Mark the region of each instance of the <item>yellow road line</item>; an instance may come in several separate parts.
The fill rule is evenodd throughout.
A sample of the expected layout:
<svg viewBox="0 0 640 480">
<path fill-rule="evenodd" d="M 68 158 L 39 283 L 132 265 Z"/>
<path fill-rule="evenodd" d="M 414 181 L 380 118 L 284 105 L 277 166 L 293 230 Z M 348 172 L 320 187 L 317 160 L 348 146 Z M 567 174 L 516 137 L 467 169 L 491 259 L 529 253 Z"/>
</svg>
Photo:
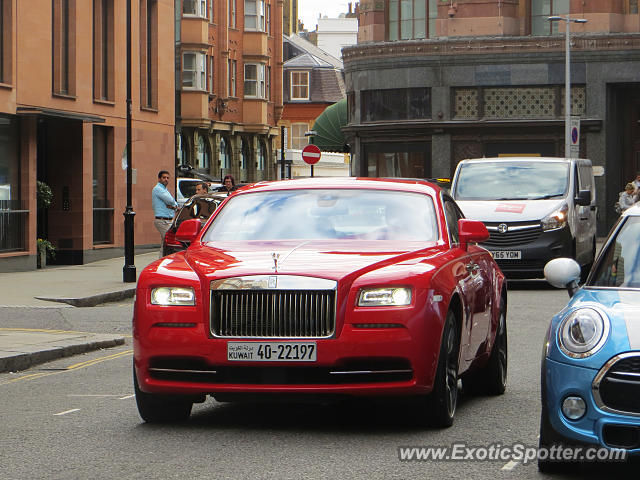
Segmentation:
<svg viewBox="0 0 640 480">
<path fill-rule="evenodd" d="M 97 364 L 102 362 L 117 359 L 132 354 L 134 350 L 128 350 L 103 357 L 101 357 L 84 362 L 74 364 L 62 370 L 50 372 L 43 372 L 26 375 L 3 382 L 0 382 L 0 385 L 5 385 L 24 380 L 30 380 L 63 373 L 67 373 L 73 370 L 76 370 Z"/>
</svg>

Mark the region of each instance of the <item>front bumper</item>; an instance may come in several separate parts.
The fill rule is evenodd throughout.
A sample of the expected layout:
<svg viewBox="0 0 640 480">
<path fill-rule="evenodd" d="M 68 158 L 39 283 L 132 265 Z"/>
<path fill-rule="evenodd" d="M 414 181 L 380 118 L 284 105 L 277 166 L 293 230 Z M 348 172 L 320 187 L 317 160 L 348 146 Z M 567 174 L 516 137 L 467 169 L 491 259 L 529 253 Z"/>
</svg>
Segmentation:
<svg viewBox="0 0 640 480">
<path fill-rule="evenodd" d="M 415 330 L 406 325 L 397 325 L 392 328 L 359 328 L 351 324 L 345 324 L 334 338 L 318 339 L 301 339 L 211 338 L 206 325 L 201 323 L 178 327 L 151 325 L 143 330 L 134 328 L 134 363 L 140 388 L 148 393 L 195 394 L 262 394 L 269 393 L 292 394 L 403 395 L 428 393 L 432 387 L 440 341 L 440 331 L 435 321 L 432 335 L 426 336 L 423 325 L 430 322 L 421 321 Z M 227 359 L 227 341 L 259 341 L 272 342 L 315 342 L 317 355 L 316 362 L 267 362 L 231 361 Z"/>
<path fill-rule="evenodd" d="M 501 239 L 497 232 L 491 231 L 491 239 L 481 245 L 491 251 L 521 251 L 521 259 L 496 259 L 497 263 L 507 278 L 542 278 L 544 267 L 549 260 L 561 257 L 573 257 L 573 239 L 568 227 L 563 228 L 549 231 L 540 230 L 538 235 L 522 235 L 522 244 L 518 240 L 518 236 L 514 235 L 511 240 Z"/>
<path fill-rule="evenodd" d="M 542 400 L 546 405 L 550 423 L 554 431 L 561 437 L 567 439 L 567 443 L 581 443 L 610 448 L 627 448 L 632 455 L 640 454 L 640 416 L 618 414 L 604 411 L 596 405 L 592 392 L 592 383 L 598 371 L 594 369 L 579 367 L 544 358 L 542 368 L 543 396 Z M 578 395 L 584 400 L 587 407 L 585 415 L 580 419 L 575 421 L 569 420 L 562 414 L 561 407 L 562 402 L 568 395 Z"/>
</svg>

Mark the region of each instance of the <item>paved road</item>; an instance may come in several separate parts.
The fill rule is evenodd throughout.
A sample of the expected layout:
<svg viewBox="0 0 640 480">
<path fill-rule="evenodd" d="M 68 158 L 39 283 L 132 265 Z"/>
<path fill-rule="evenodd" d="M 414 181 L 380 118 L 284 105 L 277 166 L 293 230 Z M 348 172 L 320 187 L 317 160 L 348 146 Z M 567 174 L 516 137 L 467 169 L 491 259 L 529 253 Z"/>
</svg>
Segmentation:
<svg viewBox="0 0 640 480">
<path fill-rule="evenodd" d="M 362 401 L 335 405 L 269 405 L 221 404 L 211 400 L 195 407 L 190 421 L 183 425 L 155 426 L 142 423 L 136 410 L 131 381 L 131 338 L 123 346 L 63 359 L 15 374 L 0 374 L 0 395 L 3 411 L 0 433 L 3 442 L 0 478 L 58 479 L 101 478 L 284 479 L 346 478 L 363 479 L 455 478 L 496 479 L 544 478 L 533 465 L 515 461 L 407 462 L 398 461 L 399 446 L 447 446 L 460 441 L 470 446 L 511 445 L 518 442 L 530 447 L 537 444 L 539 401 L 539 363 L 543 338 L 549 317 L 566 303 L 567 293 L 547 288 L 543 282 L 527 282 L 511 285 L 508 316 L 510 361 L 507 393 L 503 396 L 463 398 L 453 427 L 443 430 L 415 428 L 409 411 L 401 404 Z M 123 334 L 130 329 L 131 302 L 86 309 L 2 310 L 9 327 L 39 324 L 39 328 L 59 328 Z M 573 478 L 600 478 L 605 474 L 603 468 L 582 472 Z M 624 469 L 606 470 L 606 476 L 626 477 Z"/>
</svg>

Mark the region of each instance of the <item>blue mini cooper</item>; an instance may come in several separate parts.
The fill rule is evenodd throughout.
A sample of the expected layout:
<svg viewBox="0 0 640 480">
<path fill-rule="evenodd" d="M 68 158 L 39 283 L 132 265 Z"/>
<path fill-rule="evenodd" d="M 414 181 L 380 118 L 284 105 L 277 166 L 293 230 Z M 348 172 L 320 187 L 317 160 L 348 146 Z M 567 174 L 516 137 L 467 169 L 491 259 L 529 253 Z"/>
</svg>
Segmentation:
<svg viewBox="0 0 640 480">
<path fill-rule="evenodd" d="M 631 455 L 640 453 L 640 205 L 625 211 L 611 232 L 583 286 L 577 287 L 581 269 L 573 259 L 561 258 L 550 261 L 545 268 L 545 278 L 554 286 L 568 288 L 571 298 L 567 306 L 552 318 L 543 352 L 541 384 L 542 409 L 540 427 L 540 447 L 550 447 L 555 444 L 591 446 L 625 450 Z M 562 468 L 561 464 L 539 456 L 538 463 L 540 471 L 550 471 Z"/>
</svg>

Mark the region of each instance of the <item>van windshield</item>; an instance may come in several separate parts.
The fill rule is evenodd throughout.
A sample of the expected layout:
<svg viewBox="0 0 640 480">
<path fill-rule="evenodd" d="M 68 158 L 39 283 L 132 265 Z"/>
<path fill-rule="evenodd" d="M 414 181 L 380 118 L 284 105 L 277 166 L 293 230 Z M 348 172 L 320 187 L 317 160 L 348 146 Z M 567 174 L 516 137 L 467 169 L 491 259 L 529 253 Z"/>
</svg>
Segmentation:
<svg viewBox="0 0 640 480">
<path fill-rule="evenodd" d="M 461 164 L 453 194 L 456 200 L 522 200 L 547 199 L 563 197 L 567 193 L 569 174 L 569 164 L 562 162 L 521 161 L 484 162 Z"/>
</svg>

